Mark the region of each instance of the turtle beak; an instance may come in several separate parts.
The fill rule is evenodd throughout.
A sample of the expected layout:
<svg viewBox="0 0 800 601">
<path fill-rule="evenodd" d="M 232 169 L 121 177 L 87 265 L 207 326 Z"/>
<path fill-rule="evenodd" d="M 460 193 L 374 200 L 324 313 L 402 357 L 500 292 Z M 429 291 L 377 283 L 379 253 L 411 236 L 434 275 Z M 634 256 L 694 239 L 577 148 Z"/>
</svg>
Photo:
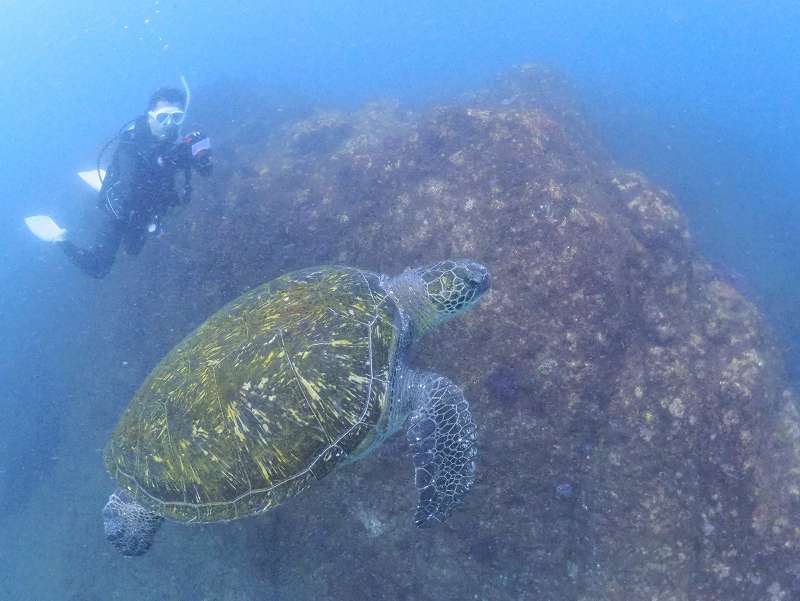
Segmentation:
<svg viewBox="0 0 800 601">
<path fill-rule="evenodd" d="M 486 266 L 476 262 L 471 262 L 468 267 L 469 271 L 469 278 L 470 282 L 475 288 L 477 295 L 482 295 L 491 288 L 491 277 Z"/>
<path fill-rule="evenodd" d="M 486 272 L 481 280 L 478 285 L 479 294 L 483 294 L 491 288 L 491 278 L 490 273 Z"/>
</svg>

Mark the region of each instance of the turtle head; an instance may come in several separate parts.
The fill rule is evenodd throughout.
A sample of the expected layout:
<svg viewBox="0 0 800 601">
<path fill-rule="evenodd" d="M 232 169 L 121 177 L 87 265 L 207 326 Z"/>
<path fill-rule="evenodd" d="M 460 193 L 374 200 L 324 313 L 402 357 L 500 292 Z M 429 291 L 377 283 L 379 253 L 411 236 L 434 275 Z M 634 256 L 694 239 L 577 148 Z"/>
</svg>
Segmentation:
<svg viewBox="0 0 800 601">
<path fill-rule="evenodd" d="M 390 288 L 401 307 L 412 318 L 416 332 L 423 333 L 474 306 L 490 287 L 490 276 L 486 267 L 478 262 L 467 259 L 452 259 L 407 271 L 391 281 Z"/>
<path fill-rule="evenodd" d="M 439 262 L 416 270 L 418 274 L 424 283 L 426 298 L 435 308 L 442 320 L 448 319 L 473 306 L 490 287 L 490 277 L 487 268 L 478 262 L 462 259 Z"/>
</svg>

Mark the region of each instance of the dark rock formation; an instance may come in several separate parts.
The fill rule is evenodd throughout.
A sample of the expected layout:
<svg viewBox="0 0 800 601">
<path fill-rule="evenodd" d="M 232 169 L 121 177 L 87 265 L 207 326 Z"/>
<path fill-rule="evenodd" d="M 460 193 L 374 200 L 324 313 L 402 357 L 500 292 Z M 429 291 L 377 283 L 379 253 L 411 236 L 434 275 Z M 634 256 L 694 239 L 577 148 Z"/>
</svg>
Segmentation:
<svg viewBox="0 0 800 601">
<path fill-rule="evenodd" d="M 159 541 L 172 561 L 172 580 L 191 582 L 210 599 L 226 599 L 214 580 L 198 588 L 203 557 L 213 550 L 254 590 L 279 590 L 278 598 L 437 601 L 448 599 L 790 601 L 800 595 L 800 424 L 794 398 L 783 382 L 780 360 L 756 308 L 708 267 L 695 251 L 675 199 L 640 176 L 615 166 L 586 129 L 565 85 L 549 72 L 526 67 L 454 105 L 412 114 L 390 103 L 370 105 L 353 114 L 330 112 L 285 125 L 264 139 L 218 156 L 220 176 L 198 192 L 193 205 L 167 222 L 171 231 L 134 262 L 121 264 L 98 298 L 98 312 L 116 324 L 114 338 L 134 355 L 144 356 L 142 373 L 187 332 L 230 298 L 283 272 L 320 263 L 341 263 L 389 273 L 446 256 L 472 256 L 490 265 L 495 289 L 482 307 L 427 339 L 413 359 L 464 383 L 480 433 L 479 483 L 461 511 L 442 527 L 419 532 L 411 523 L 414 498 L 408 454 L 400 437 L 376 456 L 336 473 L 307 494 L 260 518 L 217 527 L 165 528 Z M 232 539 L 246 542 L 225 554 Z"/>
</svg>

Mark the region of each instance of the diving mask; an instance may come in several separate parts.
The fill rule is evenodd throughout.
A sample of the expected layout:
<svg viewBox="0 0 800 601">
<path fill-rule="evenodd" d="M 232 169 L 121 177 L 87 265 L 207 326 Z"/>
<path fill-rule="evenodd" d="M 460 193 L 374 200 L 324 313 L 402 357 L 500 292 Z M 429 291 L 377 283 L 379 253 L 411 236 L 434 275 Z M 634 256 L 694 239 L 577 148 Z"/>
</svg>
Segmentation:
<svg viewBox="0 0 800 601">
<path fill-rule="evenodd" d="M 154 135 L 160 139 L 173 141 L 179 136 L 180 127 L 183 123 L 185 118 L 185 111 L 179 108 L 173 106 L 169 106 L 148 112 L 151 129 Z"/>
</svg>

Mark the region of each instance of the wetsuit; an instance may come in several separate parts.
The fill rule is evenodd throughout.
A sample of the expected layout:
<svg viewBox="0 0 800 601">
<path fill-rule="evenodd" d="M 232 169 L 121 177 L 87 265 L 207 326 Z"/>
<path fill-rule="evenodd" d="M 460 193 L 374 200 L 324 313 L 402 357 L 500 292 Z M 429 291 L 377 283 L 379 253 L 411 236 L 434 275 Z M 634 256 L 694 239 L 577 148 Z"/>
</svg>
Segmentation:
<svg viewBox="0 0 800 601">
<path fill-rule="evenodd" d="M 151 132 L 146 115 L 138 118 L 131 127 L 122 133 L 99 194 L 98 206 L 103 213 L 103 222 L 91 249 L 83 249 L 68 240 L 59 244 L 72 262 L 90 276 L 102 278 L 109 273 L 119 247 L 123 243 L 127 254 L 136 255 L 141 251 L 151 226 L 158 226 L 158 222 L 168 209 L 179 204 L 182 200 L 175 188 L 176 173 L 183 172 L 186 177 L 187 190 L 183 197 L 188 197 L 192 169 L 203 175 L 209 175 L 212 168 L 208 146 L 202 142 L 208 139 L 197 133 L 182 138 L 176 143 L 159 141 Z"/>
</svg>

